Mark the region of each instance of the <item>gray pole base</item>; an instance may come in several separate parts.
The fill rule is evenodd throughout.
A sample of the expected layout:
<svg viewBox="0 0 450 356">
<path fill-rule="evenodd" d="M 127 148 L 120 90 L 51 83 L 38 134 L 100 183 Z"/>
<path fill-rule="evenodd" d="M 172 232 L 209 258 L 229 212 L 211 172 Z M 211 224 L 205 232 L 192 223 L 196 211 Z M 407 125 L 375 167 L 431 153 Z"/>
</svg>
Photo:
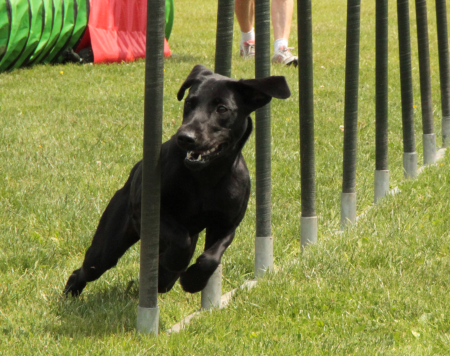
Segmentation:
<svg viewBox="0 0 450 356">
<path fill-rule="evenodd" d="M 209 279 L 208 283 L 201 293 L 201 308 L 208 310 L 214 308 L 221 308 L 221 300 L 222 278 L 222 265 L 220 264 L 216 269 Z"/>
<path fill-rule="evenodd" d="M 389 171 L 387 170 L 375 170 L 374 175 L 374 201 L 376 204 L 378 200 L 382 198 L 388 193 L 389 189 Z"/>
<path fill-rule="evenodd" d="M 356 193 L 343 193 L 342 191 L 341 196 L 341 230 L 344 230 L 345 226 L 349 223 L 351 223 L 352 224 L 356 222 Z"/>
<path fill-rule="evenodd" d="M 264 276 L 265 272 L 269 271 L 270 273 L 273 269 L 273 237 L 270 236 L 266 237 L 255 237 L 255 278 L 260 278 Z"/>
<path fill-rule="evenodd" d="M 151 308 L 145 308 L 138 306 L 137 317 L 137 332 L 143 334 L 151 334 L 158 335 L 159 329 L 159 307 Z"/>
<path fill-rule="evenodd" d="M 442 120 L 442 129 L 443 143 L 443 147 L 445 148 L 450 146 L 450 117 L 443 117 Z"/>
<path fill-rule="evenodd" d="M 423 134 L 423 149 L 424 165 L 427 165 L 434 164 L 436 160 L 436 138 L 435 134 Z"/>
<path fill-rule="evenodd" d="M 405 178 L 416 178 L 417 176 L 417 153 L 415 152 L 404 152 L 403 155 L 403 160 L 404 174 Z"/>
<path fill-rule="evenodd" d="M 309 244 L 316 243 L 317 241 L 318 226 L 317 225 L 317 216 L 313 216 L 315 217 L 301 217 L 301 250 L 303 251 L 305 247 Z"/>
</svg>

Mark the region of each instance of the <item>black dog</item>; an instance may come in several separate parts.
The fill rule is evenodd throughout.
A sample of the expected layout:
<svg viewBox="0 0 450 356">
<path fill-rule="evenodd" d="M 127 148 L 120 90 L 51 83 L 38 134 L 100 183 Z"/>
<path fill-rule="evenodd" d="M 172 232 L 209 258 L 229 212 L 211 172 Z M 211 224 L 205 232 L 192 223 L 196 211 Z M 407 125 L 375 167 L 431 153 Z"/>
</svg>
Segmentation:
<svg viewBox="0 0 450 356">
<path fill-rule="evenodd" d="M 274 76 L 262 79 L 234 80 L 214 73 L 201 65 L 196 65 L 178 92 L 178 100 L 182 100 L 186 89 L 191 88 L 184 104 L 183 123 L 175 135 L 162 145 L 161 159 L 162 165 L 162 177 L 158 291 L 162 293 L 170 290 L 178 278 L 184 290 L 192 293 L 200 291 L 205 287 L 210 277 L 220 263 L 223 253 L 233 240 L 236 228 L 244 217 L 250 192 L 249 174 L 241 151 L 252 131 L 250 113 L 270 102 L 272 97 L 284 99 L 291 95 L 284 77 Z M 140 239 L 142 161 L 134 166 L 124 187 L 116 192 L 102 216 L 90 247 L 87 251 L 82 267 L 71 274 L 64 292 L 79 295 L 89 281 L 96 280 L 107 270 L 115 266 L 127 249 Z M 193 265 L 187 268 L 194 253 L 199 233 L 206 228 L 206 239 L 204 252 Z"/>
</svg>

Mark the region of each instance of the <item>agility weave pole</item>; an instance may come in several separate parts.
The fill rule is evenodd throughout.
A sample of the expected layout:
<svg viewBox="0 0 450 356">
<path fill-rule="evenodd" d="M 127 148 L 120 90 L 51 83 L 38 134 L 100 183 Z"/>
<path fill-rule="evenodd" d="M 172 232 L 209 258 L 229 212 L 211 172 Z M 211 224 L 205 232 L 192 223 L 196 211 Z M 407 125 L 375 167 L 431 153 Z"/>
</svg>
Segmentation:
<svg viewBox="0 0 450 356">
<path fill-rule="evenodd" d="M 429 46 L 428 31 L 427 8 L 426 0 L 415 0 L 416 8 L 417 36 L 418 43 L 420 82 L 422 114 L 423 138 L 423 151 L 424 163 L 425 165 L 434 163 L 436 159 L 436 137 L 434 131 L 432 101 L 431 84 L 430 67 Z"/>
<path fill-rule="evenodd" d="M 215 72 L 224 76 L 231 77 L 232 50 L 234 15 L 234 0 L 218 0 L 217 23 L 216 38 L 215 61 Z M 221 308 L 222 264 L 216 270 L 210 278 L 207 285 L 201 292 L 201 309 Z"/>
<path fill-rule="evenodd" d="M 376 160 L 374 176 L 374 201 L 375 203 L 389 191 L 388 149 L 388 0 L 377 0 L 376 3 L 376 92 Z"/>
<path fill-rule="evenodd" d="M 448 40 L 447 17 L 446 0 L 436 0 L 436 10 L 437 30 L 438 40 L 439 56 L 440 78 L 441 97 L 442 109 L 442 143 L 443 147 L 448 147 L 450 144 L 450 78 L 449 59 Z"/>
<path fill-rule="evenodd" d="M 255 115 L 256 185 L 256 226 L 255 249 L 255 278 L 262 277 L 266 271 L 273 271 L 273 239 L 271 231 L 271 126 L 270 103 L 262 108 L 257 110 Z M 219 0 L 216 42 L 215 72 L 227 76 L 231 76 L 231 61 L 232 35 L 234 12 L 234 0 Z M 255 2 L 255 40 L 258 44 L 255 53 L 255 78 L 262 78 L 270 76 L 270 0 L 264 0 Z M 210 279 L 207 286 L 202 292 L 202 309 L 209 309 L 213 307 L 221 307 L 221 267 L 219 267 Z"/>
<path fill-rule="evenodd" d="M 343 163 L 343 180 L 341 198 L 341 229 L 343 229 L 347 223 L 354 223 L 356 220 L 356 188 L 355 190 L 356 170 L 357 130 L 358 104 L 359 66 L 360 30 L 360 0 L 348 0 L 347 5 L 347 27 L 346 50 L 345 89 L 344 130 Z"/>
<path fill-rule="evenodd" d="M 140 271 L 139 302 L 137 317 L 137 332 L 145 334 L 158 334 L 159 326 L 158 289 L 159 242 L 160 222 L 161 172 L 161 162 L 160 158 L 162 139 L 163 98 L 164 76 L 164 42 L 165 0 L 148 0 L 147 13 L 147 29 L 146 52 L 145 81 L 144 127 L 142 189 L 141 230 Z"/>
<path fill-rule="evenodd" d="M 231 77 L 232 50 L 233 35 L 234 15 L 234 0 L 218 0 L 217 23 L 216 38 L 215 61 L 215 72 L 224 76 Z"/>
<path fill-rule="evenodd" d="M 301 227 L 301 233 L 300 243 L 302 250 L 310 243 L 316 243 L 318 230 L 315 202 L 315 165 L 314 142 L 314 106 L 313 83 L 313 60 L 311 0 L 298 0 L 298 27 L 299 51 L 302 55 L 299 56 L 299 110 L 301 173 L 301 210 L 302 212 L 300 225 Z"/>
<path fill-rule="evenodd" d="M 273 240 L 271 228 L 271 122 L 270 103 L 256 111 L 255 118 L 256 184 L 256 226 L 255 249 L 255 278 L 259 278 L 263 276 L 265 272 L 273 270 Z M 270 76 L 270 0 L 257 0 L 255 3 L 255 44 L 255 78 L 261 78 Z"/>
<path fill-rule="evenodd" d="M 403 162 L 404 174 L 406 178 L 413 178 L 417 176 L 417 153 L 415 150 L 414 113 L 413 106 L 413 89 L 412 76 L 411 53 L 410 27 L 409 8 L 409 0 L 398 0 L 397 3 L 399 50 L 399 57 L 401 88 L 402 117 L 403 133 Z"/>
</svg>

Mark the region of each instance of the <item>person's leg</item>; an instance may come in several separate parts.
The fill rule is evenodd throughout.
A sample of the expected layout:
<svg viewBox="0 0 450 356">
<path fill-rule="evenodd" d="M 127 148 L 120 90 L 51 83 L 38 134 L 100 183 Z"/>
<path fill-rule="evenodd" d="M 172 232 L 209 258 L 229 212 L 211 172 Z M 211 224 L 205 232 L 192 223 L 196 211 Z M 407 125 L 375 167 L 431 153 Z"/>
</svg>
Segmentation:
<svg viewBox="0 0 450 356">
<path fill-rule="evenodd" d="M 235 13 L 241 30 L 240 51 L 240 55 L 245 58 L 250 58 L 254 57 L 255 53 L 255 33 L 253 28 L 254 10 L 254 0 L 235 0 Z"/>
<path fill-rule="evenodd" d="M 253 28 L 254 8 L 254 0 L 235 0 L 235 13 L 242 33 L 246 33 L 250 32 Z"/>
<path fill-rule="evenodd" d="M 271 6 L 272 25 L 274 32 L 274 37 L 275 41 L 279 39 L 284 39 L 288 40 L 290 34 L 294 5 L 294 0 L 273 0 Z"/>
<path fill-rule="evenodd" d="M 290 34 L 292 18 L 294 6 L 294 0 L 272 0 L 271 8 L 272 24 L 274 32 L 274 55 L 272 58 L 272 62 L 288 65 L 294 64 L 295 67 L 298 62 L 298 58 L 292 54 L 288 48 L 288 42 Z"/>
</svg>

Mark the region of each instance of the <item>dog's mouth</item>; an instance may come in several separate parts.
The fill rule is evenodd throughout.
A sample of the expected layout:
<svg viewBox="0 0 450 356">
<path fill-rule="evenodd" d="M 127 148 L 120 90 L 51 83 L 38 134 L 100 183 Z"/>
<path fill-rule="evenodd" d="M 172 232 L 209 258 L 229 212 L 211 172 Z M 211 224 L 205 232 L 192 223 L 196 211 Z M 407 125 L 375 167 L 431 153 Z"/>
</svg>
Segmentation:
<svg viewBox="0 0 450 356">
<path fill-rule="evenodd" d="M 228 145 L 228 143 L 221 143 L 207 150 L 201 151 L 188 151 L 186 156 L 186 160 L 190 162 L 207 162 L 217 157 L 225 150 Z"/>
</svg>

